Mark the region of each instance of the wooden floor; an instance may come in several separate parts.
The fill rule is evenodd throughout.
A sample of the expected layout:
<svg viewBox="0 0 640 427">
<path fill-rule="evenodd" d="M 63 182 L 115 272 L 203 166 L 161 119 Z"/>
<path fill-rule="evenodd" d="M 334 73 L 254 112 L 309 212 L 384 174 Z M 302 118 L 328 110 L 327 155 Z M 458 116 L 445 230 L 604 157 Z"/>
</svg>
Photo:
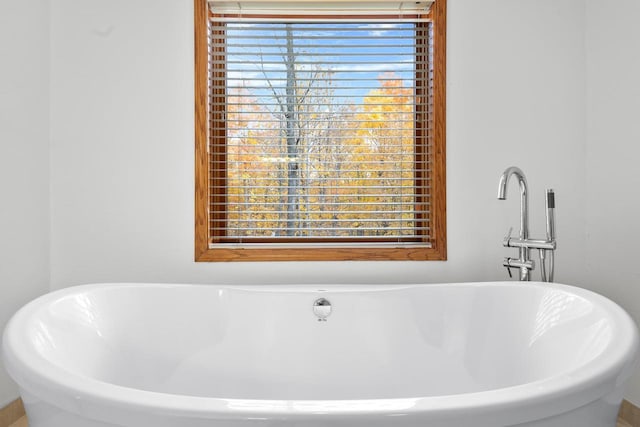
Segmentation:
<svg viewBox="0 0 640 427">
<path fill-rule="evenodd" d="M 28 424 L 26 416 L 24 416 L 17 421 L 9 426 L 10 427 L 28 427 Z"/>
<path fill-rule="evenodd" d="M 10 426 L 11 427 L 28 427 L 28 425 L 26 417 L 23 417 L 17 421 Z M 632 427 L 631 425 L 623 421 L 618 421 L 617 426 L 618 427 Z"/>
</svg>

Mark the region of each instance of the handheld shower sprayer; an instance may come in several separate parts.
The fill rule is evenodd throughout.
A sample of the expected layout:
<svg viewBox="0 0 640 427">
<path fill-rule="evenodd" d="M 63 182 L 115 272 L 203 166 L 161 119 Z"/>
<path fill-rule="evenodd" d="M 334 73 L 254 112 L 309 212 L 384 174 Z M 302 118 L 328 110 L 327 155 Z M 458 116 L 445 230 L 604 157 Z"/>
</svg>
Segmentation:
<svg viewBox="0 0 640 427">
<path fill-rule="evenodd" d="M 546 189 L 546 224 L 547 240 L 555 240 L 555 193 L 553 189 Z"/>
<path fill-rule="evenodd" d="M 556 241 L 555 224 L 555 193 L 553 189 L 547 189 L 545 202 L 546 208 L 546 233 L 547 241 L 554 242 Z M 554 276 L 554 250 L 549 250 L 549 264 L 548 277 L 543 276 L 543 281 L 553 282 Z M 541 256 L 542 270 L 543 272 L 545 268 L 544 257 L 542 254 L 547 251 L 542 249 L 540 251 Z"/>
</svg>

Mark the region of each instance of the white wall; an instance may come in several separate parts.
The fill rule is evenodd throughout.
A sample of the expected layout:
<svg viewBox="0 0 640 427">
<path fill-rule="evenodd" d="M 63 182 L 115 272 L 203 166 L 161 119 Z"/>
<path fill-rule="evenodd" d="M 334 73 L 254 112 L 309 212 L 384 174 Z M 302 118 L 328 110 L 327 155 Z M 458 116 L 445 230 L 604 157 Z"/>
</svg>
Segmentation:
<svg viewBox="0 0 640 427">
<path fill-rule="evenodd" d="M 1 0 L 0 5 L 0 329 L 2 329 L 11 315 L 27 301 L 47 291 L 49 287 L 49 187 L 48 111 L 49 97 L 48 90 L 49 36 L 47 0 Z M 17 389 L 4 370 L 0 368 L 0 408 L 17 397 Z"/>
<path fill-rule="evenodd" d="M 618 0 L 605 3 L 587 0 L 587 41 L 589 48 L 587 60 L 587 124 L 588 128 L 587 151 L 587 195 L 586 228 L 587 244 L 585 285 L 608 296 L 620 304 L 636 319 L 640 319 L 640 271 L 638 267 L 637 241 L 640 237 L 640 31 L 637 22 L 640 11 L 640 3 L 636 0 Z M 640 373 L 634 379 L 628 397 L 635 405 L 640 405 Z"/>
<path fill-rule="evenodd" d="M 305 283 L 330 282 L 426 282 L 505 279 L 501 259 L 510 253 L 500 245 L 509 225 L 518 226 L 517 186 L 512 183 L 510 200 L 503 202 L 496 200 L 497 182 L 502 169 L 515 163 L 524 169 L 531 183 L 533 230 L 543 236 L 543 194 L 545 186 L 555 186 L 558 192 L 558 228 L 563 242 L 559 251 L 558 280 L 577 283 L 582 262 L 584 236 L 581 215 L 584 197 L 584 0 L 545 0 L 538 2 L 503 0 L 450 0 L 448 186 L 449 262 L 228 263 L 193 263 L 193 25 L 192 0 L 157 0 L 150 8 L 148 1 L 55 0 L 52 4 L 51 120 L 52 190 L 52 288 L 99 281 L 227 282 L 232 283 L 269 282 Z"/>
</svg>

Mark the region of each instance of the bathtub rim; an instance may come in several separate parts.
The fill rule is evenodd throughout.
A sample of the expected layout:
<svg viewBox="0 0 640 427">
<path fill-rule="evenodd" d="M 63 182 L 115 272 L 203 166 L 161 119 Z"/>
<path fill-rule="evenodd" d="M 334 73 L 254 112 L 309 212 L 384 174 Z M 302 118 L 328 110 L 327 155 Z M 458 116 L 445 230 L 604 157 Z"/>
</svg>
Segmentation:
<svg viewBox="0 0 640 427">
<path fill-rule="evenodd" d="M 635 323 L 625 311 L 606 297 L 588 290 L 568 285 L 533 282 L 463 282 L 449 283 L 382 285 L 222 285 L 142 283 L 101 283 L 69 287 L 43 295 L 27 304 L 14 315 L 5 328 L 2 349 L 6 368 L 19 386 L 38 398 L 75 413 L 85 412 L 83 408 L 101 405 L 122 410 L 151 412 L 155 414 L 213 419 L 262 417 L 296 419 L 321 413 L 325 416 L 354 416 L 409 415 L 428 412 L 435 417 L 446 417 L 461 410 L 480 412 L 478 416 L 489 416 L 496 422 L 495 412 L 510 409 L 512 414 L 508 421 L 514 424 L 539 419 L 542 408 L 547 418 L 579 407 L 594 401 L 616 389 L 629 378 L 638 353 L 639 339 Z M 556 289 L 586 299 L 602 308 L 615 325 L 612 342 L 627 337 L 624 345 L 608 345 L 602 353 L 576 369 L 532 382 L 488 391 L 441 396 L 351 400 L 308 400 L 232 399 L 179 395 L 135 389 L 104 382 L 68 371 L 29 349 L 29 341 L 19 334 L 20 326 L 43 306 L 75 293 L 114 287 L 158 287 L 211 286 L 216 288 L 261 290 L 265 291 L 288 290 L 295 292 L 318 292 L 318 288 L 334 291 L 396 290 L 415 287 L 457 285 L 476 287 L 489 286 L 527 286 Z M 114 413 L 106 421 L 118 421 L 118 415 Z"/>
</svg>

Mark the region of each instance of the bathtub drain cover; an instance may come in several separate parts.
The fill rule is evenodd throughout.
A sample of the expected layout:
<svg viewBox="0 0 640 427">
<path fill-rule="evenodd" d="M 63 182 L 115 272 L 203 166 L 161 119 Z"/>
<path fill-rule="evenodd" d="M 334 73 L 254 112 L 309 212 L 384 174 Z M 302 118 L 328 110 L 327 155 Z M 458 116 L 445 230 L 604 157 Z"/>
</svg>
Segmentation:
<svg viewBox="0 0 640 427">
<path fill-rule="evenodd" d="M 319 298 L 314 302 L 313 307 L 313 311 L 319 321 L 326 321 L 326 318 L 332 313 L 332 308 L 331 304 L 327 299 L 323 298 Z"/>
</svg>

